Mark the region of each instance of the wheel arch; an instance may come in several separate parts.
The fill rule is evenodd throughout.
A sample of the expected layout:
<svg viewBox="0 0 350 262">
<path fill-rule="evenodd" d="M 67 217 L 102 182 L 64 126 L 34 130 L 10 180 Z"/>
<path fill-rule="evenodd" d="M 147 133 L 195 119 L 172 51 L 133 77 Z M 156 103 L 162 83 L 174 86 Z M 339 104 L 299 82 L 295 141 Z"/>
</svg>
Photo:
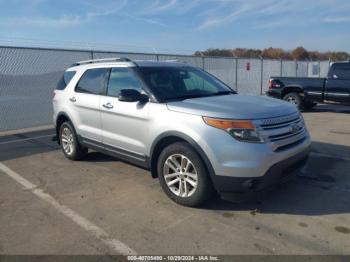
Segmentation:
<svg viewBox="0 0 350 262">
<path fill-rule="evenodd" d="M 286 94 L 294 92 L 294 93 L 298 93 L 299 94 L 304 93 L 304 91 L 302 87 L 298 85 L 295 85 L 291 86 L 286 86 L 283 90 L 281 96 L 282 100 L 283 98 Z"/>
<path fill-rule="evenodd" d="M 56 119 L 55 128 L 57 138 L 57 142 L 60 143 L 59 135 L 59 131 L 61 126 L 64 122 L 68 121 L 72 123 L 71 119 L 70 118 L 66 113 L 62 112 L 60 112 L 57 117 Z M 73 127 L 74 129 L 74 126 Z"/>
<path fill-rule="evenodd" d="M 204 151 L 193 138 L 183 133 L 175 131 L 171 131 L 162 134 L 158 136 L 152 144 L 150 152 L 150 159 L 149 164 L 151 172 L 152 177 L 155 178 L 157 177 L 157 161 L 160 154 L 165 147 L 173 143 L 178 142 L 185 142 L 189 144 L 198 154 L 206 168 L 210 176 L 210 180 L 212 181 L 212 177 L 215 173 L 213 168 L 209 160 L 209 159 Z"/>
</svg>

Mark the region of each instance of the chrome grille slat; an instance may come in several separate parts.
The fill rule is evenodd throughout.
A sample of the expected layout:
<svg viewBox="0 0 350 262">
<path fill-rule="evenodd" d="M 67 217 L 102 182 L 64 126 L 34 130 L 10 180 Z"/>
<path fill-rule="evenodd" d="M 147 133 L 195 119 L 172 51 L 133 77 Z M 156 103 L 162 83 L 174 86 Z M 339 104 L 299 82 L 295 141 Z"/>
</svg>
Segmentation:
<svg viewBox="0 0 350 262">
<path fill-rule="evenodd" d="M 290 126 L 293 123 L 298 123 L 302 121 L 301 117 L 294 120 L 295 121 L 279 124 L 266 126 L 262 126 L 262 127 L 264 130 L 268 130 L 278 128 Z"/>
<path fill-rule="evenodd" d="M 300 117 L 299 113 L 294 113 L 292 114 L 287 116 L 279 117 L 268 119 L 262 119 L 261 122 L 261 126 L 277 124 L 280 124 L 284 122 L 288 122 L 294 120 L 292 119 L 296 119 Z"/>
<path fill-rule="evenodd" d="M 281 140 L 273 142 L 273 143 L 276 148 L 276 150 L 280 147 L 284 146 L 297 142 L 297 141 L 305 138 L 305 132 L 304 132 L 300 133 L 300 134 L 296 136 L 290 137 L 284 140 Z"/>
<path fill-rule="evenodd" d="M 296 136 L 304 132 L 304 129 L 302 129 L 296 133 L 290 133 L 286 135 L 275 138 L 272 138 L 271 140 L 272 142 L 281 140 L 291 137 Z"/>
<path fill-rule="evenodd" d="M 263 119 L 257 122 L 257 127 L 259 132 L 264 139 L 269 143 L 270 143 L 274 151 L 283 150 L 289 148 L 288 145 L 292 146 L 298 142 L 305 138 L 306 133 L 306 129 L 304 125 L 303 119 L 300 113 L 296 113 L 286 116 L 269 119 Z"/>
</svg>

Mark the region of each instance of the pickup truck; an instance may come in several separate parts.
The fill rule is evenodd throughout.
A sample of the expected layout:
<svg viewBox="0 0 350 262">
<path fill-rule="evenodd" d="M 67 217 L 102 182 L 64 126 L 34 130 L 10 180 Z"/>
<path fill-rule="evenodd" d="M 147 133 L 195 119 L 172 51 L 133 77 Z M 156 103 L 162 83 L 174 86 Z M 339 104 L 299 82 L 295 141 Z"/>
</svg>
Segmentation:
<svg viewBox="0 0 350 262">
<path fill-rule="evenodd" d="M 308 110 L 313 108 L 318 103 L 333 103 L 346 104 L 350 105 L 350 61 L 348 62 L 337 62 L 332 64 L 328 73 L 327 78 L 309 78 L 287 77 L 270 77 L 269 82 L 269 90 L 265 93 L 269 96 L 287 101 L 296 105 L 300 109 L 304 109 Z"/>
</svg>

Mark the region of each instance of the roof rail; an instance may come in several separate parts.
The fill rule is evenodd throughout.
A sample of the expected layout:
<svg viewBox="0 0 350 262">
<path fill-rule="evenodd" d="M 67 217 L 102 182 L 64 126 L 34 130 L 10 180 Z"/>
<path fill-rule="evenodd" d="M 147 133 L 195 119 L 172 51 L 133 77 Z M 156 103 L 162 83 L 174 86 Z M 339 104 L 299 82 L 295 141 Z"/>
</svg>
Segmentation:
<svg viewBox="0 0 350 262">
<path fill-rule="evenodd" d="M 133 62 L 133 61 L 127 58 L 123 57 L 114 57 L 116 58 L 111 58 L 95 59 L 80 61 L 73 64 L 72 66 L 75 66 L 87 64 L 101 63 L 106 62 Z"/>
</svg>

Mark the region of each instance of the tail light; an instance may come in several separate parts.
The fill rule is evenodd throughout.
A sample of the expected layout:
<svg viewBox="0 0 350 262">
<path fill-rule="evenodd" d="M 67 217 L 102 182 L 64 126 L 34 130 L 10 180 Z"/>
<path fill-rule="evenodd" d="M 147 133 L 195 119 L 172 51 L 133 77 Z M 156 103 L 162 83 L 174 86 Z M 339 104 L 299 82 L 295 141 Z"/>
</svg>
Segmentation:
<svg viewBox="0 0 350 262">
<path fill-rule="evenodd" d="M 274 79 L 269 79 L 268 85 L 269 89 L 277 88 L 281 87 L 281 85 L 277 83 Z"/>
</svg>

